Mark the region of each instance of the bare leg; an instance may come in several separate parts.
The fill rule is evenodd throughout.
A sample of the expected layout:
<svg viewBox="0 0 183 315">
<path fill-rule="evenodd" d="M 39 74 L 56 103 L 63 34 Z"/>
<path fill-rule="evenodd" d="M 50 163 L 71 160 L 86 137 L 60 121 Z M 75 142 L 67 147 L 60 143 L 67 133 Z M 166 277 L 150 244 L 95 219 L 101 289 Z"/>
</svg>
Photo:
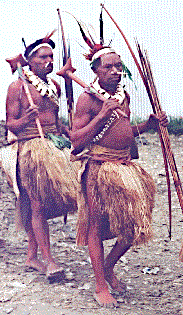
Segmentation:
<svg viewBox="0 0 183 315">
<path fill-rule="evenodd" d="M 35 236 L 36 241 L 40 248 L 43 260 L 44 260 L 47 266 L 47 276 L 48 278 L 54 276 L 58 273 L 62 273 L 64 271 L 63 270 L 59 265 L 55 263 L 54 258 L 53 258 L 51 253 L 50 246 L 49 227 L 47 221 L 42 212 L 41 206 L 39 202 L 37 201 L 33 201 L 32 203 L 31 201 L 32 211 L 32 225 Z"/>
<path fill-rule="evenodd" d="M 117 241 L 116 243 L 106 258 L 105 261 L 104 266 L 105 264 L 105 278 L 106 280 L 110 285 L 112 289 L 117 291 L 120 292 L 124 292 L 125 288 L 125 284 L 119 281 L 115 275 L 113 270 L 115 265 L 122 255 L 124 255 L 127 250 L 131 247 L 132 243 L 133 240 L 129 240 L 128 244 L 118 243 Z"/>
<path fill-rule="evenodd" d="M 183 242 L 181 248 L 179 255 L 179 258 L 180 262 L 183 262 Z"/>
<path fill-rule="evenodd" d="M 112 308 L 117 305 L 117 302 L 110 293 L 108 286 L 105 280 L 104 267 L 104 253 L 103 244 L 101 238 L 101 219 L 100 215 L 99 210 L 95 201 L 95 198 L 93 198 L 93 189 L 94 183 L 90 181 L 90 177 L 86 182 L 86 186 L 87 198 L 90 215 L 90 221 L 88 235 L 88 247 L 90 256 L 95 277 L 96 282 L 96 286 L 95 290 L 94 297 L 101 307 L 102 306 Z"/>
<path fill-rule="evenodd" d="M 33 229 L 32 225 L 31 212 L 32 214 L 31 208 L 30 199 L 26 190 L 22 187 L 20 183 L 19 182 L 20 196 L 16 205 L 20 210 L 22 217 L 23 222 L 28 238 L 28 251 L 26 260 L 25 265 L 26 266 L 30 267 L 43 273 L 46 273 L 46 268 L 43 263 L 38 259 L 37 254 L 38 246 L 36 238 Z"/>
<path fill-rule="evenodd" d="M 31 221 L 29 224 L 29 227 L 27 227 L 28 243 L 28 249 L 27 258 L 25 264 L 25 266 L 27 266 L 37 270 L 43 273 L 46 273 L 46 268 L 44 264 L 38 259 L 37 255 L 37 251 L 38 247 L 36 239 L 33 231 Z"/>
<path fill-rule="evenodd" d="M 96 285 L 94 297 L 100 305 L 100 306 L 109 307 L 113 307 L 117 305 L 117 301 L 113 298 L 109 291 L 107 284 L 105 280 L 104 269 L 104 254 L 103 245 L 100 236 L 99 236 L 97 228 L 93 227 L 91 227 L 89 231 L 88 238 L 88 247 L 91 260 L 96 281 Z"/>
</svg>

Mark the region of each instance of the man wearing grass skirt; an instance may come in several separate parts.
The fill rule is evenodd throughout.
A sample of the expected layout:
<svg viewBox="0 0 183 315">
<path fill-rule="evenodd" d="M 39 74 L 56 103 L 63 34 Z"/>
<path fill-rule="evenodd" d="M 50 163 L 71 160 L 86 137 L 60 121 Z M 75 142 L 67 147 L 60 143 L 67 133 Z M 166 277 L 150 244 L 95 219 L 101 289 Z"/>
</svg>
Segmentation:
<svg viewBox="0 0 183 315">
<path fill-rule="evenodd" d="M 73 160 L 82 160 L 82 165 L 79 172 L 80 182 L 78 194 L 77 244 L 81 246 L 88 245 L 89 252 L 95 276 L 96 284 L 94 297 L 101 306 L 112 307 L 117 306 L 117 300 L 111 295 L 107 283 L 115 290 L 122 293 L 125 288 L 124 284 L 118 280 L 113 271 L 115 265 L 121 256 L 133 245 L 147 242 L 152 236 L 151 223 L 155 192 L 155 185 L 151 176 L 137 163 L 133 159 L 138 158 L 134 137 L 153 128 L 157 129 L 158 123 L 166 126 L 168 122 L 165 112 L 158 117 L 152 114 L 147 121 L 136 126 L 130 126 L 130 97 L 120 84 L 124 66 L 119 55 L 112 48 L 96 44 L 90 49 L 90 53 L 85 56 L 91 63 L 91 67 L 97 78 L 91 86 L 105 97 L 107 101 L 101 101 L 88 89 L 81 94 L 76 105 L 76 109 L 70 138 L 74 148 L 71 155 Z M 108 256 L 104 259 L 103 241 L 117 237 L 117 241 Z"/>
<path fill-rule="evenodd" d="M 19 217 L 27 233 L 28 239 L 28 251 L 25 265 L 45 273 L 48 279 L 61 274 L 63 270 L 52 256 L 50 248 L 49 225 L 48 227 L 47 219 L 63 215 L 66 216 L 68 212 L 76 211 L 77 207 L 76 202 L 77 170 L 75 166 L 70 161 L 70 150 L 69 131 L 67 127 L 61 124 L 58 115 L 58 100 L 61 94 L 60 87 L 54 80 L 47 76 L 53 71 L 53 50 L 55 46 L 54 42 L 48 36 L 35 42 L 25 48 L 25 63 L 28 67 L 23 69 L 25 81 L 31 95 L 34 105 L 30 107 L 30 103 L 22 79 L 20 78 L 9 86 L 6 103 L 6 126 L 8 130 L 9 141 L 11 142 L 9 153 L 5 149 L 7 156 L 3 162 L 4 169 L 7 165 L 7 175 L 10 183 L 11 173 L 16 170 L 16 179 L 13 180 L 13 185 L 17 198 L 17 207 L 19 210 Z M 41 125 L 44 136 L 44 141 L 41 139 L 36 122 L 37 117 Z M 7 164 L 11 157 L 17 154 L 17 160 L 8 168 Z M 38 247 L 40 248 L 42 259 L 40 260 L 37 255 Z M 19 150 L 12 150 L 13 146 Z M 57 148 L 61 145 L 61 149 Z"/>
</svg>

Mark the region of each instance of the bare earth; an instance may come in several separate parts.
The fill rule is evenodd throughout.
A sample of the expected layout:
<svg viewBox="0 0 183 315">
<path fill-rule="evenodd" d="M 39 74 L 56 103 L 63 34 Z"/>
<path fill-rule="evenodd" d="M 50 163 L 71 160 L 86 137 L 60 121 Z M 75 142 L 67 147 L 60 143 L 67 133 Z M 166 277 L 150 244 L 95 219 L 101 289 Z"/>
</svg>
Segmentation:
<svg viewBox="0 0 183 315">
<path fill-rule="evenodd" d="M 15 198 L 13 192 L 8 186 L 5 175 L 0 171 L 1 210 L 0 215 L 0 239 L 5 239 L 5 247 L 0 242 L 0 290 L 0 314 L 25 315 L 80 315 L 113 315 L 117 314 L 126 315 L 176 315 L 181 314 L 181 307 L 183 300 L 183 263 L 179 263 L 178 256 L 181 244 L 183 225 L 183 216 L 179 204 L 177 194 L 171 177 L 172 200 L 172 240 L 168 239 L 168 206 L 166 180 L 160 144 L 158 135 L 144 134 L 143 138 L 149 143 L 139 147 L 140 155 L 139 163 L 152 174 L 157 186 L 156 205 L 153 216 L 154 238 L 148 245 L 131 249 L 118 263 L 116 267 L 116 273 L 127 285 L 127 292 L 121 295 L 114 294 L 119 303 L 119 307 L 112 310 L 99 307 L 93 298 L 94 279 L 87 248 L 78 248 L 75 244 L 75 230 L 77 214 L 68 217 L 68 221 L 65 226 L 62 218 L 49 220 L 52 250 L 54 255 L 65 271 L 65 277 L 52 283 L 45 279 L 44 275 L 32 270 L 25 269 L 24 264 L 27 248 L 27 241 L 26 234 L 22 231 L 17 234 L 15 230 L 14 221 Z M 171 136 L 171 143 L 180 177 L 183 181 L 183 159 L 181 155 L 183 148 L 183 136 L 177 137 Z M 1 136 L 1 147 L 4 143 L 4 130 L 2 125 L 0 130 Z M 107 253 L 114 241 L 109 241 L 105 243 Z"/>
</svg>

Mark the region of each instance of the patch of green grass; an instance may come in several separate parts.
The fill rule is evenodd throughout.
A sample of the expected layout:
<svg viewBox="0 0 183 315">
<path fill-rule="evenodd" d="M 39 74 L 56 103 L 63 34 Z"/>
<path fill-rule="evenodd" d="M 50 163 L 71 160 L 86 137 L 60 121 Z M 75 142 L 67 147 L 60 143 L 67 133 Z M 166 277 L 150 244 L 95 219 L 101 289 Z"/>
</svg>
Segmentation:
<svg viewBox="0 0 183 315">
<path fill-rule="evenodd" d="M 183 117 L 179 117 L 177 118 L 173 117 L 169 117 L 169 124 L 167 128 L 168 128 L 169 134 L 179 135 L 183 135 Z"/>
<path fill-rule="evenodd" d="M 168 117 L 169 121 L 169 125 L 167 127 L 169 134 L 173 134 L 179 136 L 179 135 L 183 135 L 183 117 L 176 117 L 170 116 Z M 141 123 L 146 121 L 146 119 L 142 119 L 141 117 L 136 117 L 131 120 L 131 124 L 134 125 Z M 68 121 L 67 119 L 63 117 L 62 120 L 63 124 L 67 125 L 68 127 Z M 151 133 L 151 134 L 157 132 L 152 129 L 148 132 Z"/>
<path fill-rule="evenodd" d="M 179 136 L 179 135 L 183 135 L 183 117 L 174 117 L 170 116 L 168 117 L 169 121 L 169 125 L 167 127 L 169 134 L 173 134 Z M 146 120 L 139 117 L 136 118 L 131 120 L 131 124 L 133 125 L 141 123 L 146 121 Z M 154 130 L 150 130 L 149 133 L 155 133 L 155 131 Z"/>
</svg>

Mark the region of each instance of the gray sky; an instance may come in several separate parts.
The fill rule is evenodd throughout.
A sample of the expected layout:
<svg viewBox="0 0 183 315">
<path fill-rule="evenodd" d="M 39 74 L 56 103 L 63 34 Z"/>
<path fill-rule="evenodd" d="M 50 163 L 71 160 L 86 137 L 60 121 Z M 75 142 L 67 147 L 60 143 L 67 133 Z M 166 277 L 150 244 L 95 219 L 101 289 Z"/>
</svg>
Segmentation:
<svg viewBox="0 0 183 315">
<path fill-rule="evenodd" d="M 123 0 L 109 1 L 105 0 L 105 6 L 121 28 L 129 41 L 132 48 L 137 56 L 134 38 L 137 38 L 140 44 L 147 50 L 152 67 L 157 88 L 163 109 L 167 111 L 167 114 L 172 116 L 177 115 L 183 116 L 182 94 L 183 90 L 182 69 L 182 54 L 183 50 L 182 35 L 182 26 L 183 6 L 181 0 Z M 1 98 L 0 119 L 5 119 L 5 103 L 7 90 L 10 83 L 17 78 L 17 74 L 12 75 L 10 68 L 5 58 L 14 56 L 24 52 L 21 40 L 23 36 L 27 45 L 44 36 L 49 32 L 58 27 L 58 19 L 57 8 L 59 8 L 61 13 L 65 32 L 65 37 L 70 40 L 72 61 L 73 65 L 77 70 L 75 74 L 88 84 L 94 77 L 89 67 L 89 63 L 83 58 L 83 53 L 88 52 L 88 48 L 82 39 L 78 26 L 74 18 L 64 11 L 70 12 L 87 25 L 94 34 L 94 28 L 96 41 L 99 41 L 99 22 L 100 6 L 101 0 L 69 1 L 64 0 L 60 1 L 54 0 L 49 1 L 35 0 L 28 1 L 26 0 L 0 0 L 1 45 L 0 50 L 1 75 L 0 94 Z M 132 72 L 134 80 L 138 88 L 137 92 L 126 83 L 127 87 L 131 95 L 132 111 L 135 115 L 140 116 L 143 112 L 148 113 L 152 111 L 136 67 L 124 41 L 119 32 L 106 13 L 103 13 L 104 25 L 104 38 L 107 45 L 112 38 L 112 47 L 116 49 L 121 55 L 124 62 Z M 53 75 L 61 84 L 63 94 L 62 97 L 62 112 L 65 116 L 66 111 L 64 87 L 64 80 L 56 76 L 55 73 L 59 68 L 59 47 L 58 36 L 59 32 L 56 32 L 52 38 L 55 42 L 57 47 L 55 50 L 55 66 Z M 78 96 L 82 90 L 79 86 L 73 83 L 74 89 L 74 98 L 76 102 Z M 84 47 L 82 49 L 79 43 Z"/>
</svg>

